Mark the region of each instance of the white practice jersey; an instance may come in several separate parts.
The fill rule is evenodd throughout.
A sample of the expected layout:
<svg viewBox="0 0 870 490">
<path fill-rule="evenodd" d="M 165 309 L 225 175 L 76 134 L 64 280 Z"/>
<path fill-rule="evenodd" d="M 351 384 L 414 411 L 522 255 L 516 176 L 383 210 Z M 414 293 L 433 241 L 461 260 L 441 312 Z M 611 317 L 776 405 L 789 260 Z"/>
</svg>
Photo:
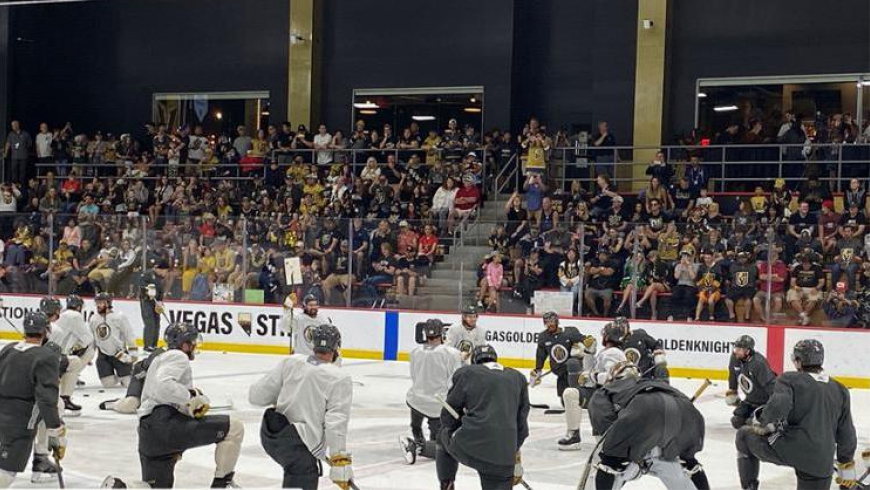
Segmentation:
<svg viewBox="0 0 870 490">
<path fill-rule="evenodd" d="M 470 330 L 461 324 L 459 325 L 450 327 L 446 335 L 446 344 L 464 353 L 470 353 L 476 347 L 482 345 L 487 344 L 486 336 L 487 332 L 484 328 L 477 326 Z"/>
<path fill-rule="evenodd" d="M 256 406 L 276 405 L 276 411 L 284 415 L 290 423 L 294 425 L 301 439 L 316 459 L 346 451 L 346 439 L 352 401 L 353 391 L 351 376 L 335 364 L 322 362 L 315 357 L 296 354 L 284 359 L 264 377 L 250 387 L 249 402 Z"/>
<path fill-rule="evenodd" d="M 615 365 L 620 362 L 624 362 L 627 360 L 623 351 L 616 347 L 608 347 L 596 353 L 594 365 L 588 375 L 589 381 L 598 386 L 602 385 L 606 382 L 611 369 Z"/>
<path fill-rule="evenodd" d="M 410 354 L 410 369 L 412 385 L 407 394 L 406 401 L 414 409 L 429 417 L 436 418 L 440 416 L 442 406 L 436 397 L 445 400 L 448 391 L 452 384 L 452 377 L 455 371 L 462 366 L 462 358 L 460 352 L 455 348 L 445 345 L 430 346 L 425 344 L 414 348 Z"/>
<path fill-rule="evenodd" d="M 73 353 L 93 346 L 95 339 L 92 331 L 86 323 L 81 312 L 67 309 L 60 314 L 58 319 L 54 324 L 49 339 L 60 347 L 64 355 L 69 355 Z"/>
<path fill-rule="evenodd" d="M 304 311 L 293 311 L 291 316 L 289 311 L 285 314 L 282 326 L 286 333 L 290 333 L 292 338 L 293 353 L 307 356 L 314 355 L 311 337 L 311 329 L 322 324 L 331 324 L 331 320 L 319 311 L 316 316 L 312 317 L 304 313 Z"/>
<path fill-rule="evenodd" d="M 95 313 L 90 320 L 90 328 L 94 336 L 96 345 L 99 351 L 108 356 L 114 356 L 123 351 L 137 349 L 135 341 L 136 339 L 132 329 L 125 315 L 111 311 L 105 316 Z"/>
<path fill-rule="evenodd" d="M 193 389 L 191 365 L 187 354 L 177 349 L 170 349 L 153 358 L 147 372 L 142 390 L 140 407 L 138 413 L 140 418 L 149 415 L 157 406 L 164 405 L 171 406 L 186 414 L 186 407 L 191 397 L 191 391 Z"/>
</svg>

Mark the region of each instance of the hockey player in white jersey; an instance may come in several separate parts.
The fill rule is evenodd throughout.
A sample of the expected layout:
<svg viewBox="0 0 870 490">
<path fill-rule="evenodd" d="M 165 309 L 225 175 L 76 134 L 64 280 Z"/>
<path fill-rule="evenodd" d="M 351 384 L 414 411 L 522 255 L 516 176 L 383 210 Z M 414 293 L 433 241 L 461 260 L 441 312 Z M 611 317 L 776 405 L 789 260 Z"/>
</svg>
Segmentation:
<svg viewBox="0 0 870 490">
<path fill-rule="evenodd" d="M 609 321 L 602 330 L 602 344 L 604 348 L 595 355 L 594 365 L 580 376 L 579 383 L 583 386 L 584 397 L 587 401 L 587 406 L 597 389 L 605 384 L 611 375 L 611 370 L 617 365 L 628 361 L 621 347 L 624 333 L 624 328 Z M 602 435 L 595 430 L 593 424 L 593 434 L 597 436 Z"/>
<path fill-rule="evenodd" d="M 478 314 L 477 307 L 470 305 L 463 308 L 461 319 L 462 319 L 461 326 L 450 328 L 446 334 L 446 344 L 458 350 L 462 353 L 464 362 L 469 363 L 471 353 L 475 347 L 487 344 L 487 330 L 477 325 L 478 319 Z"/>
<path fill-rule="evenodd" d="M 138 348 L 135 342 L 135 336 L 126 316 L 112 310 L 112 297 L 106 293 L 102 292 L 95 296 L 96 312 L 91 318 L 89 324 L 94 337 L 97 350 L 96 366 L 102 386 L 108 388 L 120 385 L 127 386 L 132 372 L 132 366 L 135 362 L 138 354 Z"/>
<path fill-rule="evenodd" d="M 66 298 L 66 308 L 59 316 L 52 330 L 50 340 L 59 346 L 62 354 L 66 356 L 70 365 L 60 379 L 60 394 L 67 415 L 74 416 L 80 414 L 81 407 L 73 402 L 71 398 L 80 374 L 93 359 L 95 354 L 94 336 L 84 319 L 82 312 L 84 302 L 78 295 L 72 294 Z"/>
<path fill-rule="evenodd" d="M 303 308 L 301 314 L 296 314 L 291 307 L 285 310 L 285 320 L 282 324 L 285 331 L 291 335 L 291 341 L 292 353 L 308 356 L 313 354 L 313 347 L 311 335 L 315 327 L 324 324 L 330 324 L 331 320 L 327 317 L 319 312 L 319 302 L 315 295 L 310 294 L 305 296 L 302 303 Z M 286 319 L 289 314 L 289 320 Z"/>
<path fill-rule="evenodd" d="M 412 385 L 406 396 L 406 402 L 411 411 L 411 422 L 412 438 L 403 436 L 398 439 L 408 464 L 414 464 L 418 455 L 432 459 L 436 457 L 436 439 L 440 430 L 440 418 L 442 406 L 438 400 L 445 400 L 452 381 L 453 373 L 463 365 L 461 353 L 453 347 L 444 345 L 443 338 L 445 325 L 438 319 L 430 319 L 418 325 L 422 330 L 424 343 L 414 348 L 410 354 L 410 370 Z M 428 420 L 429 436 L 428 442 L 423 434 L 422 423 L 424 418 Z"/>
<path fill-rule="evenodd" d="M 142 481 L 154 488 L 171 488 L 174 483 L 174 466 L 187 449 L 216 444 L 214 458 L 216 466 L 211 488 L 234 487 L 234 470 L 240 453 L 244 432 L 243 424 L 227 415 L 206 415 L 210 407 L 208 398 L 194 387 L 190 362 L 195 359 L 200 341 L 199 332 L 190 323 L 173 323 L 165 329 L 164 338 L 168 350 L 156 356 L 149 367 L 143 387 L 138 429 L 139 439 L 138 448 L 142 472 Z M 103 482 L 103 487 L 114 488 L 127 488 L 126 482 L 111 476 Z M 141 482 L 130 486 L 141 489 Z"/>
<path fill-rule="evenodd" d="M 327 461 L 330 466 L 330 478 L 334 484 L 343 490 L 350 488 L 353 478 L 351 455 L 346 450 L 346 439 L 352 401 L 352 379 L 335 362 L 340 355 L 341 337 L 337 327 L 323 323 L 312 330 L 313 354 L 309 356 L 296 354 L 284 359 L 273 369 L 250 388 L 249 401 L 254 406 L 271 406 L 264 413 L 261 428 L 261 441 L 266 453 L 283 468 L 283 488 L 318 489 L 319 460 L 328 455 Z"/>
</svg>

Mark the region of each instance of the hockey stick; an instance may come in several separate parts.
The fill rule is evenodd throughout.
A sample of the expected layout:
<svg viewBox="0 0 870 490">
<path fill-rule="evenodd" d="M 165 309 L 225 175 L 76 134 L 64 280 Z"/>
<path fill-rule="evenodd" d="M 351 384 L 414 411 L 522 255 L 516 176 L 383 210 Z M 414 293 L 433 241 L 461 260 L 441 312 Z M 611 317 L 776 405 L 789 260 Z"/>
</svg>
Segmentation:
<svg viewBox="0 0 870 490">
<path fill-rule="evenodd" d="M 18 334 L 23 336 L 24 335 L 22 331 L 17 328 L 6 316 L 3 316 L 3 318 Z"/>
<path fill-rule="evenodd" d="M 546 404 L 538 404 L 530 403 L 530 406 L 531 408 L 548 410 L 550 409 L 550 405 Z"/>
<path fill-rule="evenodd" d="M 57 470 L 59 488 L 64 489 L 66 488 L 64 479 L 63 474 L 63 469 L 61 466 L 60 461 L 56 453 L 54 453 L 53 456 Z"/>
<path fill-rule="evenodd" d="M 533 384 L 532 385 L 532 380 L 528 381 L 531 388 L 534 388 L 544 377 L 548 375 L 552 372 L 551 370 L 547 370 L 541 374 L 536 378 L 537 383 Z"/>
<path fill-rule="evenodd" d="M 691 397 L 690 401 L 694 403 L 712 383 L 710 379 L 705 379 L 701 386 L 697 389 L 692 397 Z"/>
<path fill-rule="evenodd" d="M 460 416 L 458 412 L 450 405 L 444 400 L 444 398 L 439 395 L 435 395 L 434 397 L 442 406 L 454 419 L 459 420 Z"/>
</svg>

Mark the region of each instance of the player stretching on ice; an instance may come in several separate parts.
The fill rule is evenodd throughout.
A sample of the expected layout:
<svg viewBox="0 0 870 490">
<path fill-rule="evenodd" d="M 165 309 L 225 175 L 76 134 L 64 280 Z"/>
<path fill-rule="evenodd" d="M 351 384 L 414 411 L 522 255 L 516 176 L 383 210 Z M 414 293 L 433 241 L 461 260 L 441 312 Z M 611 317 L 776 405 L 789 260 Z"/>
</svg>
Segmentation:
<svg viewBox="0 0 870 490">
<path fill-rule="evenodd" d="M 776 376 L 764 356 L 754 351 L 755 343 L 753 338 L 747 335 L 742 335 L 735 342 L 729 364 L 729 387 L 726 393 L 725 401 L 727 405 L 735 407 L 731 421 L 733 428 L 738 429 L 744 425 L 752 423 L 758 416 L 772 394 Z M 738 395 L 738 387 L 745 395 L 742 401 Z"/>
<path fill-rule="evenodd" d="M 705 427 L 703 416 L 683 393 L 663 382 L 641 379 L 636 366 L 628 362 L 620 362 L 613 366 L 604 383 L 593 395 L 588 410 L 594 432 L 604 435 L 594 485 L 599 490 L 619 490 L 626 483 L 648 473 L 660 479 L 668 490 L 709 490 L 709 485 L 705 473 L 694 455 L 703 449 Z"/>
<path fill-rule="evenodd" d="M 325 323 L 312 329 L 313 354 L 309 356 L 296 354 L 284 359 L 273 369 L 250 388 L 249 401 L 254 406 L 275 406 L 264 413 L 261 428 L 261 441 L 267 454 L 283 468 L 283 488 L 318 489 L 319 459 L 329 454 L 330 478 L 341 490 L 347 490 L 353 478 L 351 455 L 346 452 L 346 438 L 352 400 L 352 379 L 335 362 L 340 357 L 341 335 L 335 326 Z"/>
<path fill-rule="evenodd" d="M 0 488 L 7 488 L 13 483 L 16 473 L 23 471 L 26 466 L 37 431 L 37 422 L 41 420 L 47 428 L 48 445 L 59 461 L 64 457 L 66 447 L 65 430 L 58 409 L 60 358 L 55 350 L 44 345 L 50 330 L 49 319 L 41 312 L 28 312 L 23 323 L 25 339 L 21 342 L 10 343 L 0 350 Z M 33 464 L 34 480 L 44 467 L 51 469 L 50 473 L 56 473 L 55 467 L 48 459 L 48 455 L 35 454 Z"/>
<path fill-rule="evenodd" d="M 521 481 L 523 473 L 520 455 L 520 449 L 528 435 L 527 419 L 529 410 L 528 387 L 525 377 L 517 371 L 498 364 L 497 354 L 491 346 L 483 345 L 475 348 L 471 355 L 472 365 L 462 367 L 454 373 L 452 386 L 447 396 L 445 407 L 441 416 L 442 427 L 438 440 L 436 468 L 441 490 L 453 490 L 459 462 L 478 471 L 483 490 L 509 490 Z"/>
<path fill-rule="evenodd" d="M 579 381 L 584 369 L 584 359 L 587 365 L 591 364 L 591 357 L 595 352 L 596 345 L 594 337 L 583 335 L 574 327 L 559 327 L 559 316 L 554 312 L 548 312 L 543 314 L 543 321 L 547 329 L 540 334 L 536 355 L 536 367 L 530 374 L 529 385 L 533 387 L 540 384 L 544 362 L 549 359 L 550 370 L 557 378 L 557 394 L 564 404 L 567 429 L 566 436 L 558 442 L 558 449 L 563 450 L 580 450 L 581 400 L 581 386 Z"/>
<path fill-rule="evenodd" d="M 824 347 L 817 339 L 800 340 L 794 347 L 791 359 L 797 371 L 784 373 L 776 380 L 773 391 L 760 417 L 760 425 L 746 426 L 738 430 L 736 440 L 740 480 L 743 489 L 754 490 L 759 488 L 758 480 L 760 461 L 770 462 L 776 465 L 794 467 L 800 490 L 830 489 L 832 470 L 836 461 L 838 485 L 848 488 L 855 488 L 857 475 L 853 458 L 857 445 L 856 432 L 851 417 L 850 394 L 844 386 L 823 372 Z"/>
<path fill-rule="evenodd" d="M 88 364 L 94 358 L 95 350 L 93 334 L 85 322 L 82 312 L 84 302 L 78 295 L 72 294 L 66 300 L 66 309 L 59 316 L 50 336 L 50 340 L 59 346 L 62 354 L 66 356 L 69 362 L 69 367 L 62 375 L 60 383 L 60 393 L 67 415 L 79 415 L 82 407 L 74 403 L 71 398 L 80 374 Z"/>
<path fill-rule="evenodd" d="M 470 358 L 470 354 L 475 347 L 486 344 L 486 338 L 487 332 L 484 328 L 477 326 L 478 318 L 477 306 L 469 305 L 464 308 L 462 312 L 461 319 L 462 323 L 460 327 L 451 328 L 446 334 L 446 344 L 461 352 L 464 360 L 468 363 Z"/>
<path fill-rule="evenodd" d="M 632 330 L 628 319 L 624 317 L 618 317 L 613 320 L 614 325 L 623 329 L 623 337 L 622 348 L 625 353 L 627 360 L 635 364 L 644 379 L 652 379 L 667 382 L 669 381 L 669 373 L 664 349 L 660 340 L 656 339 L 642 329 L 636 329 Z"/>
<path fill-rule="evenodd" d="M 309 356 L 313 354 L 312 332 L 318 326 L 324 324 L 330 324 L 331 320 L 327 317 L 319 313 L 319 302 L 316 296 L 312 294 L 307 294 L 303 300 L 302 305 L 302 313 L 298 315 L 294 314 L 292 305 L 285 310 L 285 320 L 282 325 L 287 333 L 291 335 L 291 345 L 293 354 L 298 354 Z M 286 317 L 289 313 L 289 318 Z"/>
<path fill-rule="evenodd" d="M 95 303 L 97 311 L 90 319 L 90 327 L 94 335 L 97 351 L 96 367 L 102 386 L 107 388 L 119 385 L 127 386 L 132 372 L 132 366 L 136 359 L 138 351 L 135 341 L 135 336 L 127 318 L 122 313 L 114 312 L 112 306 L 112 299 L 110 295 L 101 292 L 95 296 Z"/>
<path fill-rule="evenodd" d="M 118 413 L 127 414 L 135 414 L 140 406 L 140 401 L 144 384 L 147 374 L 149 368 L 155 359 L 164 352 L 164 349 L 158 347 L 151 351 L 147 358 L 133 365 L 131 378 L 124 398 L 102 401 L 98 407 L 102 410 L 112 410 Z"/>
<path fill-rule="evenodd" d="M 455 371 L 463 365 L 462 356 L 457 349 L 443 344 L 444 324 L 438 319 L 426 320 L 423 330 L 425 337 L 425 344 L 414 348 L 410 354 L 410 370 L 412 385 L 407 394 L 406 401 L 411 410 L 411 426 L 413 438 L 400 437 L 400 444 L 405 454 L 406 461 L 410 464 L 414 463 L 418 454 L 429 459 L 435 459 L 436 438 L 440 429 L 440 416 L 442 408 L 439 399 L 444 400 L 450 387 L 451 379 Z M 428 442 L 423 434 L 422 423 L 424 418 L 428 420 L 429 436 Z"/>
<path fill-rule="evenodd" d="M 171 488 L 174 483 L 174 467 L 185 451 L 197 447 L 216 444 L 214 457 L 216 465 L 212 488 L 235 487 L 233 479 L 235 466 L 239 456 L 244 433 L 244 425 L 226 415 L 206 415 L 209 409 L 209 399 L 198 390 L 194 388 L 190 363 L 195 357 L 200 337 L 195 327 L 186 323 L 175 323 L 166 328 L 164 337 L 168 350 L 154 358 L 147 372 L 143 389 L 138 432 L 139 436 L 139 452 L 142 471 L 142 481 L 154 488 Z M 104 482 L 104 487 L 126 488 L 125 482 L 110 476 Z"/>
</svg>

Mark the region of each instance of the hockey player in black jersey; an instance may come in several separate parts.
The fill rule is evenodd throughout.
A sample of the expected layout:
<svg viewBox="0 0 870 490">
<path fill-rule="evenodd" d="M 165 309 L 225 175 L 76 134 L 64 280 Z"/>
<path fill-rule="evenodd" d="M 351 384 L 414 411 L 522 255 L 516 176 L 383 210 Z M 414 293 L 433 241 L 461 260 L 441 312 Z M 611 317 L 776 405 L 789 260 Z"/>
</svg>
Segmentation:
<svg viewBox="0 0 870 490">
<path fill-rule="evenodd" d="M 759 488 L 758 476 L 761 461 L 794 468 L 797 478 L 797 489 L 803 490 L 830 489 L 832 470 L 836 463 L 838 484 L 850 489 L 856 485 L 857 473 L 853 458 L 857 445 L 856 431 L 852 421 L 849 391 L 841 384 L 823 372 L 824 347 L 817 339 L 806 339 L 798 342 L 794 347 L 791 359 L 797 371 L 783 373 L 775 382 L 773 392 L 764 408 L 758 425 L 745 426 L 738 430 L 736 440 L 740 480 L 743 489 L 755 490 Z"/>
<path fill-rule="evenodd" d="M 618 363 L 611 369 L 606 383 L 596 390 L 589 403 L 589 413 L 594 432 L 603 435 L 595 487 L 600 490 L 618 490 L 627 482 L 648 474 L 656 476 L 671 490 L 709 490 L 707 478 L 702 467 L 694 457 L 703 447 L 705 428 L 703 416 L 683 393 L 663 382 L 640 378 L 638 368 L 628 361 Z"/>
<path fill-rule="evenodd" d="M 559 316 L 553 311 L 544 313 L 543 319 L 546 329 L 538 335 L 535 369 L 530 373 L 529 385 L 533 387 L 540 384 L 544 362 L 549 360 L 550 371 L 557 377 L 557 394 L 566 409 L 567 432 L 565 437 L 557 442 L 560 450 L 579 450 L 580 446 L 581 400 L 581 388 L 580 378 L 585 369 L 591 362 L 591 356 L 595 354 L 596 344 L 594 337 L 582 334 L 574 327 L 559 327 Z M 590 359 L 584 367 L 584 359 Z"/>
<path fill-rule="evenodd" d="M 758 416 L 772 394 L 776 376 L 763 355 L 755 351 L 755 342 L 753 338 L 747 335 L 742 335 L 735 342 L 729 364 L 729 378 L 725 401 L 727 405 L 735 407 L 731 421 L 734 428 L 738 429 L 744 425 L 751 423 Z M 742 401 L 738 395 L 738 387 L 744 396 Z"/>
<path fill-rule="evenodd" d="M 636 329 L 632 330 L 628 319 L 624 317 L 618 317 L 614 319 L 613 324 L 623 329 L 625 333 L 622 344 L 627 359 L 637 365 L 642 378 L 669 382 L 669 372 L 665 355 L 661 340 L 655 338 L 642 329 Z"/>
<path fill-rule="evenodd" d="M 436 468 L 441 490 L 453 490 L 459 462 L 474 469 L 479 473 L 482 490 L 509 490 L 522 480 L 520 449 L 528 435 L 527 419 L 529 410 L 528 387 L 525 377 L 517 371 L 504 367 L 497 362 L 497 354 L 491 346 L 485 344 L 474 349 L 472 355 L 472 365 L 462 367 L 454 373 L 453 382 L 441 414 L 441 426 L 436 457 Z"/>
<path fill-rule="evenodd" d="M 66 451 L 65 428 L 59 413 L 58 403 L 59 399 L 60 357 L 56 349 L 43 345 L 49 333 L 50 327 L 48 318 L 41 312 L 29 312 L 25 317 L 23 325 L 25 337 L 24 341 L 7 344 L 0 352 L 0 488 L 7 488 L 12 484 L 16 473 L 23 471 L 29 458 L 37 430 L 37 422 L 45 422 L 48 445 L 57 459 L 62 459 Z M 33 468 L 36 475 L 40 463 L 35 456 Z M 46 458 L 46 462 L 54 471 L 54 465 L 43 455 L 38 456 Z"/>
</svg>

